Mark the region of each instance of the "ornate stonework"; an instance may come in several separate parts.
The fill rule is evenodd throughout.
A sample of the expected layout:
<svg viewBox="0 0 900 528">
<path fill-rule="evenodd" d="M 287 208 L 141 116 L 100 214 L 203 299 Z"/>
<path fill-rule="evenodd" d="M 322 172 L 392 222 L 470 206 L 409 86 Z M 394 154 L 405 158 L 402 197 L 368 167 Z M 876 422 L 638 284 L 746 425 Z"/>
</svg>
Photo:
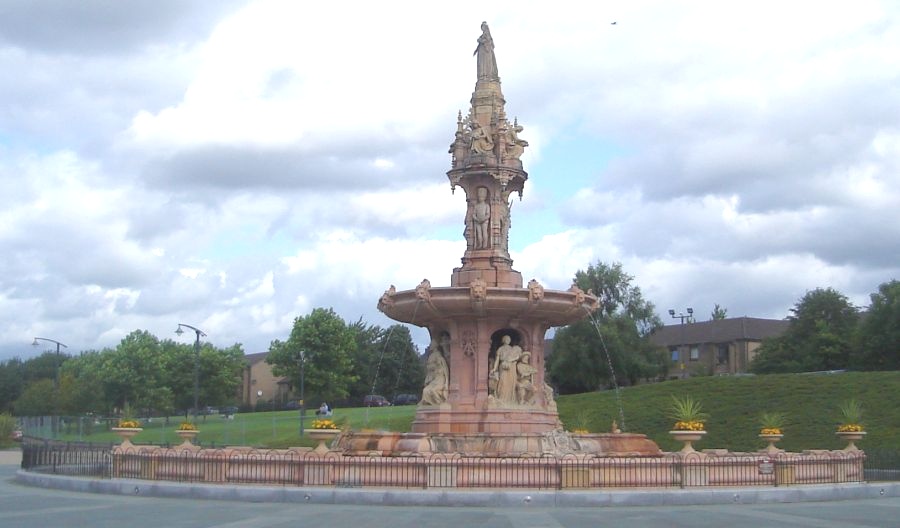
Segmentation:
<svg viewBox="0 0 900 528">
<path fill-rule="evenodd" d="M 508 247 L 514 194 L 521 198 L 527 176 L 520 159 L 529 143 L 520 137 L 523 127 L 515 120 L 507 120 L 494 49 L 494 42 L 487 24 L 483 24 L 476 51 L 478 76 L 467 113 L 458 112 L 454 142 L 450 145 L 451 167 L 447 174 L 453 192 L 459 187 L 465 192 L 464 237 L 467 244 L 460 267 L 453 270 L 450 287 L 433 287 L 426 279 L 413 290 L 397 292 L 390 288 L 382 297 L 378 307 L 391 318 L 427 328 L 432 339 L 426 364 L 427 379 L 410 435 L 426 435 L 432 450 L 444 452 L 508 450 L 524 435 L 534 439 L 551 432 L 561 432 L 552 388 L 545 383 L 544 336 L 550 327 L 567 325 L 583 318 L 598 305 L 597 298 L 578 290 L 547 290 L 534 279 L 524 289 L 521 274 L 513 269 Z M 541 443 L 536 443 L 534 449 L 541 453 Z"/>
</svg>

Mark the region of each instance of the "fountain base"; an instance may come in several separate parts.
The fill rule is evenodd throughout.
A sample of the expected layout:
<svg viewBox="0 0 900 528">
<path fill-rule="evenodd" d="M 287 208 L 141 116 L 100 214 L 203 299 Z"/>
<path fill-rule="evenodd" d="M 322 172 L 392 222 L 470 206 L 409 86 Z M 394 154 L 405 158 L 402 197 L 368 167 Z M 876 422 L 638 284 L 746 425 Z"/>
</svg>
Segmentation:
<svg viewBox="0 0 900 528">
<path fill-rule="evenodd" d="M 657 445 L 643 434 L 628 433 L 574 434 L 559 430 L 542 433 L 407 433 L 385 432 L 351 432 L 342 436 L 338 448 L 346 455 L 404 456 L 441 454 L 490 457 L 587 455 L 600 456 L 661 456 L 662 452 Z"/>
</svg>

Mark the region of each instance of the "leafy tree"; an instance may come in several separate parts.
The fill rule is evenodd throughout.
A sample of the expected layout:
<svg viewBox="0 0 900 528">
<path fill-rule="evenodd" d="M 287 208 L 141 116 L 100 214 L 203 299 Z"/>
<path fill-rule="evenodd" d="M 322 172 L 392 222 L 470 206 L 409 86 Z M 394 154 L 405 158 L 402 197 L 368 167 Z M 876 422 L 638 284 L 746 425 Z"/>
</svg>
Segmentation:
<svg viewBox="0 0 900 528">
<path fill-rule="evenodd" d="M 818 288 L 807 293 L 791 310 L 793 315 L 788 317 L 789 327 L 784 334 L 764 341 L 751 365 L 751 370 L 756 373 L 780 373 L 843 369 L 849 365 L 858 313 L 845 296 L 835 290 Z"/>
<path fill-rule="evenodd" d="M 14 358 L 0 363 L 0 412 L 10 412 L 13 408 L 13 402 L 21 395 L 25 388 L 24 375 L 24 363 L 18 358 Z"/>
<path fill-rule="evenodd" d="M 56 354 L 56 352 L 46 351 L 36 357 L 27 360 L 24 365 L 24 380 L 28 382 L 41 379 L 48 379 L 55 380 L 63 365 L 70 357 L 65 354 Z"/>
<path fill-rule="evenodd" d="M 633 384 L 640 380 L 664 374 L 667 367 L 665 351 L 650 342 L 649 334 L 662 325 L 653 304 L 643 298 L 640 288 L 633 284 L 634 277 L 625 272 L 619 262 L 611 265 L 599 262 L 575 274 L 575 284 L 582 289 L 597 294 L 600 299 L 600 308 L 587 320 L 577 322 L 558 331 L 554 339 L 553 352 L 548 361 L 550 379 L 561 393 L 585 392 L 599 389 L 612 384 Z M 615 378 L 610 371 L 611 362 Z"/>
<path fill-rule="evenodd" d="M 209 405 L 222 405 L 234 402 L 241 383 L 241 376 L 244 363 L 244 352 L 240 344 L 235 344 L 227 348 L 219 348 L 208 345 L 201 348 L 200 365 L 200 376 L 201 382 L 200 393 L 202 400 Z"/>
<path fill-rule="evenodd" d="M 871 303 L 867 313 L 860 323 L 858 330 L 857 351 L 854 363 L 858 368 L 870 370 L 900 370 L 900 281 L 892 280 L 880 285 L 877 292 L 870 295 Z"/>
<path fill-rule="evenodd" d="M 108 348 L 105 352 L 90 350 L 69 359 L 62 368 L 60 402 L 66 414 L 72 414 L 92 412 L 108 413 L 114 405 L 106 399 L 106 395 L 102 388 L 104 384 L 102 365 L 104 353 L 112 353 Z"/>
<path fill-rule="evenodd" d="M 14 403 L 14 409 L 16 414 L 20 416 L 45 416 L 53 414 L 56 406 L 54 395 L 55 393 L 53 380 L 44 378 L 33 381 L 27 384 L 24 391 Z"/>
<path fill-rule="evenodd" d="M 123 408 L 127 404 L 136 409 L 171 409 L 173 395 L 166 383 L 166 359 L 163 355 L 159 340 L 147 331 L 136 330 L 124 338 L 115 349 L 104 354 L 101 370 L 103 377 L 103 386 L 110 403 L 119 408 Z"/>
<path fill-rule="evenodd" d="M 727 309 L 722 307 L 717 303 L 716 303 L 713 310 L 710 315 L 710 320 L 722 320 L 727 318 Z"/>
<path fill-rule="evenodd" d="M 354 333 L 357 346 L 352 358 L 356 380 L 349 391 L 351 398 L 360 399 L 369 393 L 382 394 L 389 398 L 397 394 L 421 392 L 424 375 L 424 366 L 421 361 L 408 329 L 402 325 L 393 325 L 386 330 L 376 325 L 366 325 L 361 319 L 349 327 Z"/>
<path fill-rule="evenodd" d="M 425 375 L 425 367 L 417 348 L 413 342 L 409 329 L 403 325 L 397 324 L 391 326 L 379 343 L 379 347 L 384 351 L 384 359 L 381 369 L 385 383 L 382 394 L 394 396 L 406 393 L 418 394 L 422 391 Z"/>
<path fill-rule="evenodd" d="M 273 373 L 277 376 L 285 376 L 290 378 L 295 387 L 299 387 L 301 356 L 304 363 L 305 390 L 307 395 L 315 395 L 325 400 L 339 400 L 347 397 L 354 382 L 358 379 L 353 370 L 352 355 L 357 345 L 353 332 L 339 316 L 331 309 L 316 308 L 309 315 L 296 318 L 289 338 L 283 342 L 276 339 L 271 343 L 266 361 L 273 366 Z"/>
</svg>

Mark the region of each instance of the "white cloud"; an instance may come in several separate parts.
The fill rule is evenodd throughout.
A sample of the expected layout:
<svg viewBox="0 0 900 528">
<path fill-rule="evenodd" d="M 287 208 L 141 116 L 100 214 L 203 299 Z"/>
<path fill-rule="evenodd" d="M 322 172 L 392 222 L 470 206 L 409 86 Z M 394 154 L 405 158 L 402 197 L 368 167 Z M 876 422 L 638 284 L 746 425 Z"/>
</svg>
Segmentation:
<svg viewBox="0 0 900 528">
<path fill-rule="evenodd" d="M 463 4 L 441 11 L 419 3 L 304 4 L 263 0 L 224 4 L 140 3 L 132 9 L 99 12 L 92 3 L 76 14 L 63 6 L 38 12 L 22 1 L 0 24 L 0 66 L 17 74 L 0 80 L 0 316 L 0 357 L 33 355 L 30 337 L 47 334 L 77 350 L 112 345 L 136 327 L 168 337 L 178 321 L 196 325 L 220 345 L 242 342 L 249 352 L 264 350 L 272 339 L 284 339 L 294 318 L 318 306 L 333 306 L 345 319 L 391 324 L 374 308 L 385 287 L 412 288 L 424 278 L 445 286 L 465 247 L 461 237 L 465 197 L 448 192 L 449 147 L 460 108 L 465 114 L 475 78 L 472 54 L 481 19 L 491 23 L 508 112 L 526 128 L 525 169 L 540 166 L 526 185 L 524 201 L 513 209 L 514 267 L 549 288 L 566 289 L 576 271 L 595 261 L 620 261 L 661 311 L 692 305 L 702 315 L 719 302 L 733 315 L 781 317 L 807 289 L 831 285 L 861 305 L 880 283 L 900 276 L 900 206 L 900 100 L 895 73 L 900 67 L 900 11 L 890 2 L 728 4 L 663 2 Z M 112 33 L 120 40 L 115 49 L 104 43 Z"/>
</svg>

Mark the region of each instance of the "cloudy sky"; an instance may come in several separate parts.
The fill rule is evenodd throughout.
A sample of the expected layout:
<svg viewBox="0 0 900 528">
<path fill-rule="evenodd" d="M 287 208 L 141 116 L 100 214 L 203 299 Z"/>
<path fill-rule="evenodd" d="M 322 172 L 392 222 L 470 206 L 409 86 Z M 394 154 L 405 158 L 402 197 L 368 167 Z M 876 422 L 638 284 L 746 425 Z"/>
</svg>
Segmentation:
<svg viewBox="0 0 900 528">
<path fill-rule="evenodd" d="M 464 195 L 451 195 L 446 174 L 458 110 L 466 111 L 475 81 L 474 51 L 482 19 L 490 23 L 509 116 L 517 116 L 530 145 L 523 160 L 530 175 L 523 200 L 514 206 L 510 245 L 515 268 L 549 288 L 566 289 L 576 271 L 596 261 L 621 262 L 668 323 L 667 310 L 692 307 L 703 321 L 718 302 L 733 316 L 781 318 L 808 289 L 833 286 L 862 307 L 880 283 L 900 277 L 900 9 L 894 2 L 453 2 L 391 2 L 0 0 L 0 227 L 0 359 L 33 356 L 45 350 L 29 346 L 35 335 L 62 341 L 71 353 L 113 345 L 135 328 L 171 338 L 178 322 L 198 326 L 220 347 L 241 342 L 248 353 L 266 350 L 271 340 L 286 338 L 294 318 L 316 307 L 331 307 L 346 320 L 389 325 L 375 305 L 388 285 L 408 290 L 427 277 L 434 286 L 447 286 L 463 252 Z"/>
</svg>

